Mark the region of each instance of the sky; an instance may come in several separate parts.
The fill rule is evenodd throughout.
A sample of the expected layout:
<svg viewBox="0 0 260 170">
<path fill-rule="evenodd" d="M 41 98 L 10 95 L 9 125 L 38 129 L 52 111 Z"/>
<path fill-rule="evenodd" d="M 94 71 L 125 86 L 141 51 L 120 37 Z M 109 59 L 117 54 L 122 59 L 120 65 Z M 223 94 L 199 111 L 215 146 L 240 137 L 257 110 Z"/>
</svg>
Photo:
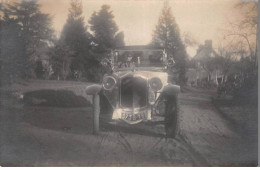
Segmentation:
<svg viewBox="0 0 260 170">
<path fill-rule="evenodd" d="M 225 29 L 227 22 L 236 18 L 239 17 L 239 11 L 233 6 L 241 0 L 168 0 L 170 6 L 171 6 L 173 15 L 179 27 L 181 35 L 188 33 L 201 44 L 203 44 L 205 40 L 209 39 L 213 41 L 213 46 L 217 47 L 223 29 Z M 87 26 L 91 15 L 95 11 L 99 11 L 102 5 L 105 4 L 109 5 L 115 17 L 114 19 L 119 27 L 119 31 L 123 31 L 125 36 L 125 41 L 126 45 L 143 45 L 147 44 L 151 41 L 153 32 L 158 21 L 164 2 L 164 0 L 81 0 L 83 5 L 83 12 Z M 42 12 L 50 14 L 53 19 L 53 27 L 57 33 L 59 35 L 67 19 L 70 0 L 39 0 Z M 197 47 L 191 47 L 186 50 L 191 57 L 195 55 Z"/>
</svg>

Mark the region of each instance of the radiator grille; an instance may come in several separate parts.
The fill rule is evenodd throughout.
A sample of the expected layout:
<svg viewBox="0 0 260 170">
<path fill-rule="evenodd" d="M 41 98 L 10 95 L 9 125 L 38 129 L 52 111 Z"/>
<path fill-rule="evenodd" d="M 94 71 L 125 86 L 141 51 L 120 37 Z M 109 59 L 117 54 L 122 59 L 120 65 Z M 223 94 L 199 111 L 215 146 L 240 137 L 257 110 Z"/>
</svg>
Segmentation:
<svg viewBox="0 0 260 170">
<path fill-rule="evenodd" d="M 122 78 L 121 83 L 121 91 L 120 95 L 121 101 L 121 106 L 123 107 L 134 108 L 138 108 L 143 107 L 147 105 L 147 101 L 148 91 L 147 84 L 147 80 L 144 79 L 140 77 L 127 76 L 127 77 Z"/>
</svg>

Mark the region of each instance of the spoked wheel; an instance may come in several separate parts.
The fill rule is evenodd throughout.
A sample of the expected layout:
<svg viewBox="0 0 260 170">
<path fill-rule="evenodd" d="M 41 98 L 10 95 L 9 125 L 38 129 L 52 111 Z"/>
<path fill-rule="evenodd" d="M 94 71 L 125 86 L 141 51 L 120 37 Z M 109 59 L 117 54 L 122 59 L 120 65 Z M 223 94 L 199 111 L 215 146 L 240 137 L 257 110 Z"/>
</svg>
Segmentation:
<svg viewBox="0 0 260 170">
<path fill-rule="evenodd" d="M 175 138 L 177 136 L 179 128 L 179 111 L 178 96 L 172 95 L 168 95 L 170 96 L 166 96 L 166 101 L 165 118 L 165 127 L 166 137 L 173 138 Z"/>
</svg>

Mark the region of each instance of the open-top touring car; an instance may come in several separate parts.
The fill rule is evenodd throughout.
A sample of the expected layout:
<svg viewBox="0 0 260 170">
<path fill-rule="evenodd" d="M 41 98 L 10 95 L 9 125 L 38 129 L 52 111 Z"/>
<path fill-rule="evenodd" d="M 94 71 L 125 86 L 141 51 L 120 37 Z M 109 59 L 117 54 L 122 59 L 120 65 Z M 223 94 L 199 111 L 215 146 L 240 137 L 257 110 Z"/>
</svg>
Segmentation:
<svg viewBox="0 0 260 170">
<path fill-rule="evenodd" d="M 164 117 L 165 132 L 167 137 L 175 137 L 178 131 L 178 113 L 179 109 L 178 102 L 178 95 L 180 87 L 169 82 L 168 70 L 174 66 L 174 60 L 167 57 L 165 50 L 158 48 L 153 48 L 146 46 L 126 46 L 116 49 L 111 52 L 110 58 L 103 59 L 101 63 L 103 66 L 111 68 L 111 73 L 104 75 L 102 85 L 95 84 L 87 87 L 86 94 L 93 95 L 94 117 L 94 131 L 98 132 L 99 124 L 99 118 L 100 108 L 99 95 L 103 95 L 106 97 L 113 109 L 112 118 L 114 120 L 120 120 L 130 124 L 136 124 L 145 121 L 152 120 L 155 115 L 160 115 Z"/>
</svg>

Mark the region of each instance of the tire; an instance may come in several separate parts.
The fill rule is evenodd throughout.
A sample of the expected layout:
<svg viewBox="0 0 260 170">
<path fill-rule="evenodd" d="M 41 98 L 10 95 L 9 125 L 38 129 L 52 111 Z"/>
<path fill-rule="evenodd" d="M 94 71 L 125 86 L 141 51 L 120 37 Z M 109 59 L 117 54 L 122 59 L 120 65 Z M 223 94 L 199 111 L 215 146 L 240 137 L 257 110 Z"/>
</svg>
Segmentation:
<svg viewBox="0 0 260 170">
<path fill-rule="evenodd" d="M 100 93 L 100 114 L 107 114 L 109 115 L 113 113 L 113 108 L 109 102 L 106 96 L 102 93 Z"/>
<path fill-rule="evenodd" d="M 170 95 L 166 97 L 166 103 L 165 120 L 165 129 L 166 137 L 169 138 L 175 138 L 177 136 L 179 129 L 179 109 L 178 96 L 176 95 Z"/>
</svg>

